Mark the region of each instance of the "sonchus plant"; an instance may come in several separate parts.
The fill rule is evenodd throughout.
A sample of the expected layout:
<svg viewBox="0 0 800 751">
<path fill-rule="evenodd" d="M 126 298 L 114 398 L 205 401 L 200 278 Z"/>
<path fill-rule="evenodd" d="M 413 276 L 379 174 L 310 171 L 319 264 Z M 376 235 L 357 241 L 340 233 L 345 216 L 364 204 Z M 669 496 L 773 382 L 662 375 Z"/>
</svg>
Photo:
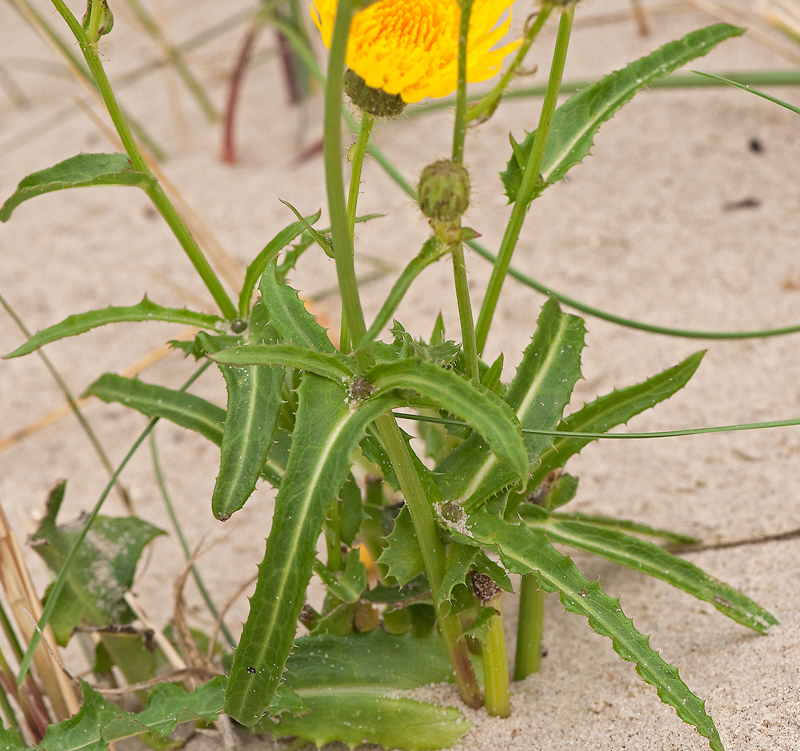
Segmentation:
<svg viewBox="0 0 800 751">
<path fill-rule="evenodd" d="M 194 341 L 174 343 L 198 359 L 217 363 L 227 385 L 227 411 L 189 393 L 106 373 L 86 393 L 198 431 L 221 447 L 220 470 L 209 502 L 221 522 L 242 508 L 261 479 L 278 490 L 269 535 L 247 621 L 232 657 L 223 702 L 217 690 L 209 701 L 243 725 L 322 743 L 341 740 L 352 747 L 366 741 L 412 750 L 449 747 L 469 729 L 460 711 L 413 701 L 397 691 L 454 679 L 464 703 L 498 716 L 509 715 L 509 674 L 501 603 L 513 589 L 509 574 L 521 575 L 515 680 L 538 671 L 545 592 L 557 593 L 566 609 L 586 619 L 669 705 L 718 751 L 723 748 L 714 722 L 675 668 L 663 661 L 613 598 L 583 574 L 555 543 L 590 553 L 671 583 L 757 633 L 765 633 L 777 620 L 749 598 L 645 538 L 686 544 L 691 539 L 635 523 L 562 511 L 577 490 L 577 480 L 562 470 L 569 459 L 590 442 L 679 391 L 701 363 L 702 351 L 636 385 L 612 392 L 565 416 L 581 367 L 585 323 L 548 299 L 515 374 L 481 358 L 514 249 L 532 201 L 587 156 L 596 130 L 638 91 L 743 30 L 723 24 L 696 31 L 607 76 L 556 107 L 576 3 L 546 1 L 525 28 L 524 38 L 498 46 L 509 28 L 511 0 L 314 0 L 310 12 L 330 53 L 326 76 L 314 67 L 308 49 L 299 50 L 325 85 L 324 158 L 330 229 L 315 230 L 320 214 L 303 217 L 279 232 L 250 265 L 234 303 L 142 155 L 113 94 L 97 51 L 109 12 L 105 1 L 90 0 L 86 23 L 76 20 L 62 0 L 51 1 L 75 35 L 125 148 L 125 154 L 83 154 L 25 178 L 0 213 L 4 222 L 19 203 L 47 191 L 90 185 L 128 185 L 144 190 L 169 225 L 219 307 L 219 315 L 163 307 L 145 298 L 137 305 L 79 313 L 37 334 L 10 356 L 24 355 L 49 342 L 116 321 L 164 320 L 201 328 Z M 391 118 L 416 101 L 457 93 L 452 154 L 424 169 L 417 189 L 397 178 L 418 201 L 432 234 L 398 279 L 374 321 L 367 327 L 354 268 L 354 229 L 362 168 L 375 118 Z M 461 222 L 471 194 L 464 154 L 466 125 L 488 118 L 550 16 L 558 18 L 558 34 L 538 127 L 512 146 L 502 177 L 512 208 L 481 309 L 474 317 L 467 282 L 464 247 L 478 236 Z M 413 333 L 422 323 L 390 324 L 400 300 L 424 267 L 450 256 L 461 325 L 460 344 L 447 339 L 441 319 L 427 323 L 428 341 Z M 343 306 L 337 346 L 287 282 L 296 261 L 307 250 L 333 257 Z M 347 191 L 341 149 L 344 91 L 359 114 Z M 490 79 L 512 52 L 513 58 L 498 85 L 468 109 L 465 84 Z M 327 598 L 319 611 L 307 604 L 306 591 L 315 572 L 326 586 Z M 419 456 L 398 420 L 417 427 L 428 456 Z M 115 713 L 86 687 L 85 701 L 99 717 Z M 320 536 L 326 540 L 326 561 L 316 555 Z M 52 737 L 69 744 L 67 730 L 54 729 Z M 97 743 L 121 737 L 99 729 Z M 298 638 L 298 622 L 310 633 Z"/>
</svg>

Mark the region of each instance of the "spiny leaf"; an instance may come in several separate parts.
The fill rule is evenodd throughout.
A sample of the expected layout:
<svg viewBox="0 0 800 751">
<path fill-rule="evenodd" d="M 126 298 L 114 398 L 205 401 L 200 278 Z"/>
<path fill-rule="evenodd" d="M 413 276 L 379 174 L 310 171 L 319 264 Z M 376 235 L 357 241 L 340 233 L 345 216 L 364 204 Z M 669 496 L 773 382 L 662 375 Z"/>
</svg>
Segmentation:
<svg viewBox="0 0 800 751">
<path fill-rule="evenodd" d="M 692 693 L 679 676 L 677 669 L 663 661 L 649 645 L 649 638 L 638 632 L 631 621 L 622 611 L 618 599 L 613 599 L 602 590 L 598 582 L 589 582 L 570 559 L 552 547 L 544 530 L 530 528 L 521 523 L 513 524 L 498 516 L 480 510 L 454 523 L 441 517 L 440 522 L 457 538 L 469 544 L 483 544 L 499 554 L 501 561 L 510 572 L 521 574 L 535 574 L 542 588 L 550 592 L 558 592 L 565 608 L 587 618 L 590 625 L 597 633 L 611 639 L 613 647 L 622 658 L 635 664 L 637 672 L 645 682 L 656 687 L 660 700 L 674 708 L 681 719 L 694 727 L 708 740 L 713 751 L 724 751 L 714 722 L 705 711 L 704 702 Z"/>
<path fill-rule="evenodd" d="M 162 739 L 173 732 L 178 722 L 202 720 L 209 722 L 216 720 L 222 705 L 226 680 L 224 676 L 218 676 L 190 693 L 173 684 L 158 684 L 151 692 L 146 709 L 137 714 L 131 714 L 108 702 L 84 681 L 80 681 L 83 697 L 83 706 L 77 715 L 59 724 L 48 727 L 45 737 L 37 748 L 43 751 L 107 751 L 109 743 L 129 737 L 151 733 Z"/>
<path fill-rule="evenodd" d="M 580 359 L 584 342 L 585 328 L 582 320 L 576 316 L 563 314 L 556 300 L 551 298 L 542 308 L 536 331 L 512 382 L 503 398 L 513 411 L 522 428 L 554 430 L 562 416 L 564 408 L 569 401 L 575 383 L 580 376 Z M 480 436 L 471 435 L 437 466 L 437 481 L 443 498 L 463 500 L 466 511 L 475 508 L 514 482 L 515 477 L 508 467 L 503 466 L 481 441 Z M 530 464 L 535 464 L 541 454 L 553 444 L 553 437 L 524 433 L 523 438 Z"/>
<path fill-rule="evenodd" d="M 724 40 L 744 33 L 744 29 L 726 24 L 717 24 L 688 34 L 679 40 L 667 44 L 650 54 L 607 76 L 577 93 L 556 111 L 540 171 L 542 179 L 534 198 L 549 185 L 563 178 L 569 170 L 589 155 L 594 136 L 602 124 L 608 120 L 641 89 L 692 60 L 706 54 Z M 522 170 L 533 147 L 535 132 L 528 134 L 521 145 L 511 138 L 514 154 L 501 176 L 510 202 L 514 202 L 522 179 Z"/>
<path fill-rule="evenodd" d="M 698 367 L 706 351 L 699 351 L 678 364 L 638 384 L 618 390 L 598 398 L 564 419 L 559 427 L 566 435 L 555 438 L 553 445 L 542 453 L 539 464 L 532 474 L 528 486 L 528 490 L 535 490 L 551 471 L 563 467 L 566 461 L 594 439 L 570 437 L 568 432 L 605 432 L 618 425 L 625 423 L 634 416 L 670 397 L 685 385 Z"/>
<path fill-rule="evenodd" d="M 358 403 L 354 408 L 348 403 L 346 390 L 334 383 L 305 372 L 298 390 L 299 403 L 291 450 L 285 476 L 278 495 L 265 557 L 260 566 L 256 590 L 250 601 L 250 612 L 235 656 L 226 698 L 226 712 L 243 724 L 250 725 L 258 721 L 272 700 L 294 641 L 296 622 L 305 600 L 305 594 L 316 553 L 316 545 L 328 508 L 337 495 L 350 467 L 351 455 L 371 422 L 397 402 L 391 397 L 372 397 Z"/>
<path fill-rule="evenodd" d="M 386 539 L 386 546 L 377 561 L 386 566 L 388 575 L 396 580 L 399 585 L 403 586 L 425 571 L 424 561 L 408 507 L 404 505 L 400 512 L 395 519 L 391 534 Z"/>
<path fill-rule="evenodd" d="M 218 363 L 241 366 L 254 365 L 291 367 L 312 372 L 319 376 L 333 380 L 339 384 L 354 378 L 354 370 L 344 364 L 341 358 L 334 355 L 325 354 L 299 346 L 287 344 L 264 344 L 233 347 L 213 354 L 210 358 Z"/>
<path fill-rule="evenodd" d="M 562 516 L 555 518 L 539 507 L 525 504 L 519 510 L 528 527 L 545 530 L 549 542 L 563 544 L 587 552 L 663 580 L 703 601 L 711 603 L 721 612 L 741 624 L 761 633 L 766 633 L 770 627 L 779 623 L 772 615 L 736 589 L 711 577 L 695 565 L 651 543 L 616 530 L 606 529 Z"/>
<path fill-rule="evenodd" d="M 207 329 L 215 329 L 223 323 L 223 319 L 217 316 L 200 313 L 186 309 L 165 308 L 152 302 L 145 296 L 138 305 L 123 307 L 111 307 L 70 316 L 62 321 L 37 333 L 24 344 L 4 357 L 9 358 L 25 355 L 48 343 L 72 336 L 84 333 L 94 328 L 111 323 L 137 321 L 164 321 L 184 324 Z"/>
<path fill-rule="evenodd" d="M 377 364 L 367 373 L 366 378 L 378 392 L 396 389 L 412 389 L 461 418 L 486 440 L 494 453 L 511 468 L 516 477 L 526 477 L 528 470 L 528 457 L 522 440 L 519 426 L 509 408 L 491 392 L 461 377 L 451 370 L 446 370 L 430 362 L 409 358 L 389 363 Z"/>
<path fill-rule="evenodd" d="M 50 192 L 79 187 L 110 185 L 133 186 L 143 188 L 154 187 L 156 183 L 150 175 L 133 169 L 128 157 L 123 154 L 79 154 L 47 169 L 33 173 L 22 180 L 14 194 L 8 198 L 0 210 L 0 221 L 6 222 L 19 204 L 31 198 Z"/>
<path fill-rule="evenodd" d="M 345 561 L 345 567 L 343 571 L 339 572 L 340 576 L 331 571 L 320 562 L 316 561 L 313 568 L 314 572 L 321 578 L 329 594 L 344 602 L 355 603 L 367 587 L 367 577 L 366 568 L 360 559 L 358 549 L 353 549 L 348 552 Z"/>
</svg>

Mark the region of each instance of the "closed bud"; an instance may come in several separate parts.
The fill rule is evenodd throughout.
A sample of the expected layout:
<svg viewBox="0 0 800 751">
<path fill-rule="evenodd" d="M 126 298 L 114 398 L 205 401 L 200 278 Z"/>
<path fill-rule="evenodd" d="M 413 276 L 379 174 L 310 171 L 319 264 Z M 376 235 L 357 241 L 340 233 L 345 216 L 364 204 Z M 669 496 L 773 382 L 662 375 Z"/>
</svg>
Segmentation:
<svg viewBox="0 0 800 751">
<path fill-rule="evenodd" d="M 448 223 L 457 221 L 469 206 L 470 182 L 468 172 L 462 164 L 449 160 L 440 160 L 425 167 L 421 176 L 418 189 L 418 203 L 423 213 L 431 220 Z"/>
</svg>

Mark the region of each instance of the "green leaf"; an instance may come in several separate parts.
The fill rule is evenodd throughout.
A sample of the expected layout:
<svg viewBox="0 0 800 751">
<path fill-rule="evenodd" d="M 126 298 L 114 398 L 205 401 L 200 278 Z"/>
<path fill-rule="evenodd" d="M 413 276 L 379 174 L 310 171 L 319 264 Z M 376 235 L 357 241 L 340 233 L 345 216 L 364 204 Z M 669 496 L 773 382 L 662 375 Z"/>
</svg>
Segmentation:
<svg viewBox="0 0 800 751">
<path fill-rule="evenodd" d="M 116 402 L 132 408 L 149 417 L 158 417 L 167 419 L 181 426 L 199 433 L 219 446 L 222 441 L 225 410 L 200 397 L 183 391 L 179 391 L 110 373 L 105 373 L 85 391 L 85 396 L 95 396 L 108 404 Z"/>
<path fill-rule="evenodd" d="M 355 603 L 367 587 L 367 577 L 366 568 L 360 559 L 358 549 L 353 549 L 348 552 L 345 561 L 345 570 L 337 573 L 330 571 L 325 565 L 316 560 L 313 570 L 322 580 L 329 594 L 344 602 Z"/>
<path fill-rule="evenodd" d="M 288 344 L 265 344 L 240 346 L 222 350 L 210 356 L 212 360 L 218 363 L 238 366 L 253 365 L 290 367 L 311 372 L 319 376 L 330 379 L 341 385 L 343 382 L 352 380 L 355 372 L 342 362 L 342 358 L 329 354 L 325 354 L 299 346 Z"/>
<path fill-rule="evenodd" d="M 239 645 L 236 651 L 226 698 L 226 712 L 242 724 L 251 725 L 266 711 L 274 695 L 293 644 L 297 619 L 301 611 L 316 552 L 316 544 L 329 507 L 336 497 L 350 467 L 351 456 L 371 421 L 396 404 L 392 397 L 373 396 L 354 405 L 349 404 L 345 388 L 306 372 L 298 390 L 299 403 L 291 450 L 285 476 L 278 494 L 265 557 L 259 567 L 259 578 Z"/>
<path fill-rule="evenodd" d="M 259 284 L 263 301 L 268 311 L 270 321 L 277 331 L 281 342 L 285 344 L 293 344 L 311 350 L 327 354 L 337 354 L 336 350 L 329 338 L 326 331 L 307 310 L 297 291 L 279 280 L 274 260 L 267 265 Z"/>
<path fill-rule="evenodd" d="M 299 717 L 282 716 L 276 725 L 266 719 L 259 724 L 259 730 L 267 730 L 275 736 L 294 735 L 310 740 L 318 746 L 334 741 L 344 742 L 352 748 L 366 742 L 411 751 L 448 748 L 471 728 L 457 709 L 440 707 L 397 696 L 396 691 L 453 680 L 452 670 L 441 638 L 434 632 L 423 638 L 389 635 L 377 629 L 364 634 L 335 637 L 327 635 L 301 637 L 287 663 L 285 685 L 301 697 L 309 713 Z"/>
<path fill-rule="evenodd" d="M 59 644 L 65 645 L 75 626 L 87 624 L 101 626 L 129 623 L 133 618 L 133 614 L 123 598 L 133 582 L 136 565 L 145 546 L 157 536 L 165 532 L 136 517 L 115 518 L 98 516 L 78 552 L 50 621 Z M 65 559 L 83 528 L 83 521 L 74 522 L 60 527 L 56 525 L 56 518 L 63 500 L 66 482 L 61 482 L 49 496 L 46 515 L 31 539 L 31 544 L 54 574 L 58 574 Z"/>
<path fill-rule="evenodd" d="M 444 575 L 438 595 L 439 603 L 450 599 L 453 589 L 460 584 L 464 584 L 476 557 L 481 550 L 473 546 L 454 542 L 449 547 Z"/>
<path fill-rule="evenodd" d="M 558 592 L 566 610 L 585 616 L 595 632 L 611 639 L 614 650 L 624 659 L 635 664 L 637 672 L 645 682 L 656 687 L 660 700 L 674 708 L 683 721 L 696 727 L 699 733 L 708 739 L 713 751 L 725 751 L 712 719 L 706 714 L 703 701 L 693 694 L 679 676 L 677 668 L 666 663 L 649 645 L 649 638 L 638 632 L 631 621 L 622 611 L 618 600 L 607 595 L 597 582 L 589 582 L 570 559 L 552 547 L 544 530 L 530 528 L 523 524 L 512 524 L 498 516 L 479 510 L 456 524 L 440 517 L 440 522 L 458 539 L 487 546 L 498 554 L 505 567 L 512 573 L 536 575 L 542 588 L 550 592 Z"/>
<path fill-rule="evenodd" d="M 556 519 L 569 519 L 605 529 L 617 530 L 662 539 L 669 543 L 677 545 L 689 545 L 703 542 L 700 538 L 657 528 L 637 522 L 599 515 L 592 515 L 576 512 L 567 514 L 558 512 L 551 515 Z M 562 477 L 570 477 L 568 474 Z"/>
<path fill-rule="evenodd" d="M 212 512 L 217 519 L 225 521 L 243 506 L 254 490 L 271 450 L 282 400 L 280 390 L 286 373 L 282 367 L 224 365 L 217 363 L 227 385 L 227 409 L 221 450 L 220 467 L 212 496 Z M 268 322 L 265 308 L 260 300 L 252 309 L 244 348 L 274 342 L 276 334 Z M 197 338 L 206 351 L 213 353 L 214 339 L 201 332 Z"/>
<path fill-rule="evenodd" d="M 726 24 L 716 24 L 689 34 L 679 40 L 667 44 L 650 54 L 586 87 L 572 97 L 556 111 L 540 171 L 542 179 L 534 198 L 548 186 L 563 178 L 569 170 L 589 155 L 594 136 L 602 124 L 608 120 L 641 89 L 694 59 L 706 54 L 722 41 L 744 33 L 744 29 Z M 510 202 L 515 201 L 522 178 L 522 172 L 533 146 L 535 133 L 529 133 L 521 145 L 511 138 L 514 154 L 501 176 Z"/>
<path fill-rule="evenodd" d="M 39 332 L 32 337 L 24 344 L 4 357 L 11 358 L 29 354 L 45 344 L 71 336 L 82 334 L 94 328 L 111 323 L 137 321 L 162 321 L 178 323 L 209 329 L 215 329 L 223 323 L 223 319 L 217 316 L 204 314 L 186 309 L 165 308 L 152 302 L 145 296 L 138 305 L 123 307 L 111 307 L 70 316 L 61 322 Z"/>
<path fill-rule="evenodd" d="M 576 520 L 562 517 L 553 518 L 542 508 L 525 504 L 520 509 L 522 518 L 529 527 L 545 531 L 549 542 L 563 544 L 590 553 L 665 581 L 703 601 L 711 603 L 721 612 L 741 624 L 761 633 L 765 633 L 778 622 L 773 616 L 739 591 L 711 577 L 695 565 L 651 543 L 616 530 L 606 529 Z"/>
<path fill-rule="evenodd" d="M 377 393 L 397 389 L 412 389 L 461 418 L 486 440 L 494 453 L 513 470 L 515 478 L 526 478 L 528 473 L 528 456 L 522 439 L 519 425 L 504 403 L 490 391 L 467 380 L 451 370 L 446 370 L 430 362 L 409 358 L 389 363 L 377 364 L 367 373 L 366 378 L 375 388 Z"/>
<path fill-rule="evenodd" d="M 150 732 L 161 739 L 172 733 L 179 722 L 202 720 L 212 722 L 218 717 L 223 700 L 226 680 L 223 676 L 218 676 L 190 693 L 173 684 L 158 684 L 151 692 L 146 709 L 137 714 L 132 714 L 107 701 L 84 681 L 80 681 L 83 697 L 83 705 L 78 714 L 62 723 L 48 727 L 44 738 L 37 748 L 43 751 L 107 751 L 108 743 Z"/>
<path fill-rule="evenodd" d="M 14 194 L 8 198 L 0 210 L 0 221 L 6 222 L 19 204 L 31 198 L 50 192 L 72 188 L 93 186 L 112 185 L 134 186 L 145 189 L 156 186 L 154 179 L 148 174 L 134 170 L 127 156 L 123 154 L 79 154 L 52 167 L 34 173 L 21 180 Z"/>
<path fill-rule="evenodd" d="M 286 227 L 273 238 L 248 266 L 239 299 L 239 314 L 243 317 L 249 316 L 252 295 L 257 283 L 269 262 L 287 245 L 303 232 L 305 226 L 315 223 L 319 218 L 322 212 L 318 212 L 312 216 L 307 217 Z"/>
<path fill-rule="evenodd" d="M 528 490 L 535 490 L 551 471 L 563 467 L 566 461 L 594 439 L 569 437 L 568 432 L 605 432 L 618 425 L 625 423 L 634 416 L 670 397 L 685 385 L 698 367 L 706 351 L 699 351 L 678 364 L 640 383 L 600 397 L 564 419 L 559 428 L 566 436 L 555 438 L 553 445 L 542 453 L 539 464 L 532 474 L 528 486 Z"/>
<path fill-rule="evenodd" d="M 478 611 L 477 617 L 464 631 L 464 635 L 472 636 L 485 644 L 488 638 L 492 620 L 498 615 L 498 611 L 491 607 L 481 607 Z"/>
<path fill-rule="evenodd" d="M 395 579 L 399 585 L 403 586 L 425 571 L 425 566 L 423 557 L 408 507 L 404 505 L 400 512 L 395 519 L 391 534 L 386 539 L 386 546 L 377 561 L 387 567 L 387 574 Z"/>
<path fill-rule="evenodd" d="M 580 366 L 581 351 L 584 344 L 585 327 L 581 318 L 562 313 L 556 300 L 551 298 L 542 308 L 536 331 L 511 384 L 504 397 L 523 429 L 555 430 L 570 399 L 575 382 L 581 377 Z M 475 508 L 514 482 L 516 476 L 492 454 L 478 436 L 471 435 L 437 466 L 437 477 L 442 498 L 463 500 L 465 511 Z M 524 432 L 523 439 L 529 460 L 533 466 L 544 451 L 553 445 L 553 437 Z"/>
</svg>

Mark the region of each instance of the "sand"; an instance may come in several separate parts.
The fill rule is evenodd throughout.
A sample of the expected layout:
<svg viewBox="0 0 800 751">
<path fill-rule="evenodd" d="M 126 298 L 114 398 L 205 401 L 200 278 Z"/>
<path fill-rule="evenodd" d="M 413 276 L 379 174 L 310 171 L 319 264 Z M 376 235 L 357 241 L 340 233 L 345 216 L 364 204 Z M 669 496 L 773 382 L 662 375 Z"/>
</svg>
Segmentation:
<svg viewBox="0 0 800 751">
<path fill-rule="evenodd" d="M 592 157 L 546 193 L 531 211 L 513 265 L 558 291 L 615 314 L 665 326 L 739 332 L 800 322 L 800 262 L 797 255 L 797 116 L 738 90 L 648 90 L 625 108 L 598 134 Z M 800 541 L 796 538 L 687 553 L 688 559 L 751 596 L 782 622 L 766 636 L 757 636 L 681 592 L 627 570 L 579 554 L 575 559 L 590 578 L 597 578 L 697 694 L 706 700 L 727 750 L 790 751 L 800 748 Z M 169 156 L 163 170 L 237 264 L 244 265 L 292 218 L 278 197 L 309 213 L 324 205 L 321 157 L 312 148 L 320 137 L 318 91 L 303 108 L 287 108 L 272 32 L 263 33 L 243 93 L 237 130 L 240 162 L 232 167 L 219 162 L 220 127 L 206 121 L 173 72 L 157 70 L 120 90 L 121 102 L 155 135 Z M 568 465 L 581 482 L 573 510 L 616 515 L 702 537 L 710 545 L 787 533 L 800 528 L 800 430 L 785 428 L 756 432 L 593 444 Z M 145 292 L 160 304 L 214 309 L 180 250 L 140 192 L 108 188 L 50 194 L 22 206 L 0 230 L 0 292 L 33 331 L 78 311 L 137 302 Z M 512 718 L 503 721 L 465 710 L 475 727 L 460 746 L 466 751 L 494 748 L 676 750 L 708 748 L 586 624 L 550 597 L 545 632 L 548 654 L 541 673 L 514 685 Z M 588 316 L 588 345 L 573 406 L 671 366 L 700 348 L 708 350 L 696 377 L 671 401 L 630 421 L 630 431 L 665 430 L 797 417 L 799 410 L 797 335 L 764 340 L 700 341 L 635 332 Z M 27 104 L 14 103 L 9 86 L 0 87 L 0 196 L 7 197 L 22 177 L 82 151 L 112 151 L 116 148 L 75 102 L 86 94 L 8 4 L 0 6 L 0 64 L 24 92 Z M 160 423 L 155 434 L 168 485 L 191 545 L 218 543 L 198 564 L 212 592 L 222 598 L 254 573 L 268 531 L 271 493 L 263 487 L 224 528 L 211 517 L 209 499 L 217 467 L 217 450 L 181 429 Z M 30 531 L 50 489 L 62 477 L 68 480 L 65 520 L 92 506 L 108 477 L 72 416 L 0 445 L 0 501 L 21 536 Z M 715 18 L 688 6 L 655 6 L 648 36 L 640 36 L 623 0 L 586 1 L 578 11 L 565 79 L 595 78 Z M 371 162 L 365 166 L 362 209 L 388 215 L 358 230 L 358 273 L 389 272 L 364 287 L 366 315 L 373 316 L 395 276 L 425 238 L 428 229 L 407 197 Z M 469 136 L 467 161 L 477 188 L 466 220 L 496 249 L 509 213 L 496 176 L 510 155 L 507 135 L 536 127 L 539 99 L 505 103 L 491 121 Z M 111 326 L 49 346 L 46 352 L 76 395 L 105 371 L 124 372 L 166 340 L 185 333 L 176 325 Z M 48 415 L 65 401 L 36 355 L 0 363 L 0 442 Z M 441 112 L 399 119 L 380 128 L 375 140 L 410 179 L 448 150 L 450 114 Z M 712 72 L 792 68 L 800 51 L 759 21 L 749 5 L 725 5 L 753 22 L 755 30 L 722 46 L 695 66 Z M 425 337 L 441 309 L 451 337 L 459 337 L 449 262 L 427 271 L 396 314 L 410 332 Z M 507 366 L 515 365 L 533 330 L 543 296 L 509 279 L 486 353 L 505 353 Z M 172 616 L 172 585 L 184 565 L 174 537 L 157 539 L 133 588 L 152 621 L 161 626 Z M 182 42 L 250 4 L 176 0 L 151 3 L 174 42 Z M 161 55 L 121 3 L 103 54 L 114 79 Z M 244 30 L 241 25 L 194 51 L 188 60 L 219 106 Z M 334 327 L 339 316 L 332 262 L 309 252 L 292 281 Z M 85 411 L 115 464 L 146 422 L 121 408 L 90 402 Z M 140 516 L 169 529 L 147 449 L 142 450 L 123 475 Z M 173 352 L 141 373 L 146 380 L 178 386 L 193 367 Z M 467 258 L 476 307 L 491 269 L 471 252 Z M 0 349 L 6 353 L 25 340 L 9 317 L 1 314 Z M 224 405 L 221 379 L 209 371 L 196 391 Z M 546 43 L 532 59 L 541 69 L 529 82 L 542 83 L 555 30 L 549 26 Z M 190 615 L 201 628 L 210 623 L 190 589 Z M 452 688 L 438 686 L 421 694 L 458 704 Z M 191 741 L 197 751 L 221 747 L 219 738 L 208 736 Z M 770 93 L 800 105 L 800 95 L 791 88 L 771 88 Z M 29 560 L 39 587 L 49 578 L 33 553 Z M 243 599 L 228 617 L 233 628 L 247 616 Z M 112 495 L 105 512 L 122 513 Z M 518 21 L 532 5 L 517 2 Z M 787 54 L 765 47 L 761 33 Z M 61 19 L 41 8 L 56 28 Z"/>
</svg>

